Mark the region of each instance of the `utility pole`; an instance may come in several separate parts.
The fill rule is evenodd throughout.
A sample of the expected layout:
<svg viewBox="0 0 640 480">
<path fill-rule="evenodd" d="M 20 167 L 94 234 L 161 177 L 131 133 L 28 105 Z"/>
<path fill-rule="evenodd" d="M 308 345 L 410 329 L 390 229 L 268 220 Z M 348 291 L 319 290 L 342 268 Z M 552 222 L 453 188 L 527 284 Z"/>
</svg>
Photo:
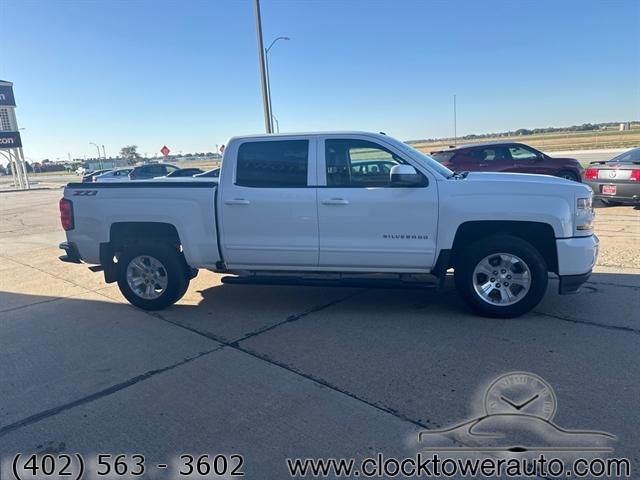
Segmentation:
<svg viewBox="0 0 640 480">
<path fill-rule="evenodd" d="M 453 98 L 453 103 L 454 123 L 454 145 L 457 146 L 457 121 L 456 102 L 456 96 L 454 93 Z"/>
<path fill-rule="evenodd" d="M 99 147 L 98 144 L 97 144 L 93 142 L 89 142 L 89 144 L 91 144 L 95 146 L 97 150 L 99 164 L 100 166 L 100 170 L 104 169 L 103 168 L 103 165 Z"/>
<path fill-rule="evenodd" d="M 271 121 L 272 131 L 275 121 L 276 130 L 279 134 L 279 128 L 277 120 L 273 114 L 273 110 L 271 94 L 270 75 L 268 59 L 268 55 L 271 49 L 279 40 L 283 40 L 287 41 L 291 38 L 284 36 L 280 36 L 275 38 L 265 50 L 265 70 L 266 74 L 267 96 L 267 101 L 272 120 Z"/>
<path fill-rule="evenodd" d="M 265 60 L 265 51 L 263 43 L 262 28 L 261 22 L 260 5 L 259 0 L 254 0 L 255 13 L 256 19 L 256 29 L 258 48 L 260 73 L 262 92 L 264 113 L 264 117 L 266 133 L 273 133 L 273 129 L 270 106 L 268 100 L 268 95 Z"/>
</svg>

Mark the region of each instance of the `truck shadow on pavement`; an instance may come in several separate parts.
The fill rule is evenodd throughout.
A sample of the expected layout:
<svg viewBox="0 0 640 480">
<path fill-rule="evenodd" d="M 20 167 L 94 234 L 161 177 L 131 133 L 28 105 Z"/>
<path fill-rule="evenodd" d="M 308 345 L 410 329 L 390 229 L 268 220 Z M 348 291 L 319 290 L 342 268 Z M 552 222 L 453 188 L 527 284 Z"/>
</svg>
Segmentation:
<svg viewBox="0 0 640 480">
<path fill-rule="evenodd" d="M 321 321 L 329 325 L 341 323 L 364 329 L 373 324 L 386 326 L 393 329 L 411 328 L 418 322 L 435 328 L 442 324 L 464 328 L 493 326 L 508 323 L 518 325 L 539 321 L 541 316 L 552 322 L 564 321 L 640 333 L 640 323 L 633 312 L 640 310 L 640 275 L 595 273 L 578 294 L 567 296 L 557 295 L 558 279 L 550 278 L 548 291 L 542 302 L 531 313 L 515 319 L 495 319 L 478 317 L 469 310 L 457 293 L 450 277 L 443 291 L 408 289 L 351 289 L 335 287 L 263 286 L 220 285 L 189 292 L 187 300 L 157 314 L 160 318 L 197 330 L 226 342 L 242 341 L 288 323 Z"/>
<path fill-rule="evenodd" d="M 530 313 L 515 319 L 494 319 L 478 317 L 469 310 L 455 291 L 450 275 L 443 291 L 412 289 L 389 289 L 325 287 L 220 285 L 206 287 L 205 278 L 193 285 L 183 300 L 170 308 L 156 312 L 145 312 L 127 304 L 114 287 L 108 289 L 108 295 L 100 290 L 74 297 L 42 296 L 16 292 L 0 292 L 0 319 L 5 320 L 18 317 L 24 321 L 40 324 L 55 323 L 57 318 L 70 316 L 88 324 L 99 314 L 102 321 L 126 322 L 130 318 L 154 317 L 195 331 L 224 342 L 242 341 L 282 325 L 302 320 L 347 323 L 364 328 L 371 324 L 386 325 L 390 328 L 410 328 L 418 322 L 435 327 L 444 323 L 464 328 L 508 323 L 521 324 L 539 320 L 541 316 L 549 320 L 588 324 L 640 334 L 640 320 L 636 317 L 640 307 L 640 274 L 594 273 L 578 294 L 570 296 L 557 295 L 558 282 L 556 278 L 550 278 L 548 291 L 541 303 Z M 0 321 L 0 333 L 4 325 Z"/>
</svg>

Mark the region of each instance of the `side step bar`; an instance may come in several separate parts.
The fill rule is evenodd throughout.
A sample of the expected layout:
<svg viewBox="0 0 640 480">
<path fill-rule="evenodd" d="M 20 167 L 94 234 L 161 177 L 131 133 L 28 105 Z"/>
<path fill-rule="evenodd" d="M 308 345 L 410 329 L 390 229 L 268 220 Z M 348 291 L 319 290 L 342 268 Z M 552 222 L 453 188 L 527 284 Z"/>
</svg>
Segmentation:
<svg viewBox="0 0 640 480">
<path fill-rule="evenodd" d="M 285 285 L 308 286 L 337 287 L 378 288 L 419 289 L 434 289 L 438 287 L 438 283 L 412 282 L 404 281 L 396 279 L 376 279 L 354 278 L 332 279 L 310 278 L 291 276 L 272 276 L 252 275 L 250 276 L 226 276 L 221 278 L 222 283 L 229 284 L 258 285 Z"/>
</svg>

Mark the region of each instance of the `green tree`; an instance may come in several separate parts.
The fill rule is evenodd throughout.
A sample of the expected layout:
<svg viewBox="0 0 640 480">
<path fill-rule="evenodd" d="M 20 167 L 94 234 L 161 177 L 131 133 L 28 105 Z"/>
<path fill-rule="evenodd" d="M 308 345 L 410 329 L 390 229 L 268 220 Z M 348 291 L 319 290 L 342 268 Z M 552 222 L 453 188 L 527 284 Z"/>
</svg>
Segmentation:
<svg viewBox="0 0 640 480">
<path fill-rule="evenodd" d="M 127 160 L 128 164 L 132 165 L 136 163 L 141 157 L 137 150 L 138 146 L 134 145 L 127 145 L 129 146 L 122 147 L 120 151 L 120 156 Z"/>
</svg>

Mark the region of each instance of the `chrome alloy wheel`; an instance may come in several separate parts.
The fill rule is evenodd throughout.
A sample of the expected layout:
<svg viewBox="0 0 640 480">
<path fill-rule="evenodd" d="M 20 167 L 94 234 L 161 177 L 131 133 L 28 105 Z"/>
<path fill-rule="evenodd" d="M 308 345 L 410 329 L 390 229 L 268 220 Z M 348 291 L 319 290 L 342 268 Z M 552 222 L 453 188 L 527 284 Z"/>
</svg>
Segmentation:
<svg viewBox="0 0 640 480">
<path fill-rule="evenodd" d="M 126 277 L 128 285 L 133 292 L 141 298 L 147 300 L 153 300 L 159 298 L 166 290 L 168 283 L 168 277 L 167 272 L 163 264 L 155 258 L 147 255 L 134 257 L 129 263 L 126 272 Z"/>
<path fill-rule="evenodd" d="M 487 256 L 478 263 L 473 272 L 473 286 L 475 291 L 482 300 L 492 305 L 505 306 L 513 305 L 523 299 L 531 287 L 531 273 L 527 264 L 520 258 L 514 255 L 506 253 L 496 253 Z"/>
</svg>

